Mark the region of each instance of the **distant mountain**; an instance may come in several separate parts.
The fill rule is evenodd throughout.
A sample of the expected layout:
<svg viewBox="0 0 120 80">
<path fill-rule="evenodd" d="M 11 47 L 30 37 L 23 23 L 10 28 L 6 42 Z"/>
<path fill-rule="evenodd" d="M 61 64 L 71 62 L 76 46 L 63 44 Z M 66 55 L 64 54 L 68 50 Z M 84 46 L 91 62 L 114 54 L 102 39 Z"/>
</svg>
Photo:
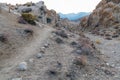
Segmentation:
<svg viewBox="0 0 120 80">
<path fill-rule="evenodd" d="M 66 18 L 70 20 L 76 20 L 81 18 L 90 14 L 90 12 L 82 12 L 75 14 L 76 13 L 71 13 L 67 14 L 59 13 L 61 19 L 62 17 L 63 19 Z"/>
</svg>

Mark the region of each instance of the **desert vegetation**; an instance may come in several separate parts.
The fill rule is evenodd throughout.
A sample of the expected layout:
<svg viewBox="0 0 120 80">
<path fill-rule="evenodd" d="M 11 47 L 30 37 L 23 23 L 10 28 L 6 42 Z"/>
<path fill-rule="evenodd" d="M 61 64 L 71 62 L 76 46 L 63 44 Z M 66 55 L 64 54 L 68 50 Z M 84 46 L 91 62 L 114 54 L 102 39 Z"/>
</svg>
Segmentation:
<svg viewBox="0 0 120 80">
<path fill-rule="evenodd" d="M 35 25 L 37 24 L 35 22 L 36 18 L 33 14 L 29 13 L 23 13 L 21 14 L 22 16 L 21 17 L 30 24 Z"/>
</svg>

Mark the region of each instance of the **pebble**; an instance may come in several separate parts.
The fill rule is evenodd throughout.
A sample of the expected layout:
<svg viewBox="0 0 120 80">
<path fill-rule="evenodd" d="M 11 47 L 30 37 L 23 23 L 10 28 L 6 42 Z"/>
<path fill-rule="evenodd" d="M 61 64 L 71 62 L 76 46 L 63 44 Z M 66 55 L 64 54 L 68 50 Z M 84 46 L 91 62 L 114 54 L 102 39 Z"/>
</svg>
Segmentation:
<svg viewBox="0 0 120 80">
<path fill-rule="evenodd" d="M 38 58 L 42 58 L 43 54 L 41 53 L 39 53 L 35 56 Z"/>
<path fill-rule="evenodd" d="M 112 53 L 117 53 L 114 51 L 112 51 Z"/>
<path fill-rule="evenodd" d="M 49 47 L 49 44 L 44 44 L 44 47 L 47 48 Z"/>
<path fill-rule="evenodd" d="M 56 38 L 55 42 L 56 41 L 59 45 L 60 44 L 64 43 L 62 39 L 60 38 Z"/>
<path fill-rule="evenodd" d="M 115 67 L 115 64 L 112 64 L 111 67 Z"/>
<path fill-rule="evenodd" d="M 41 47 L 42 50 L 46 49 L 44 48 L 46 47 Z"/>
<path fill-rule="evenodd" d="M 41 47 L 40 50 L 41 52 L 45 52 L 45 47 Z"/>
<path fill-rule="evenodd" d="M 27 69 L 27 62 L 22 62 L 18 65 L 18 69 L 21 71 L 26 71 Z"/>
<path fill-rule="evenodd" d="M 83 52 L 80 50 L 76 50 L 77 55 L 78 54 L 81 54 Z"/>
<path fill-rule="evenodd" d="M 107 63 L 105 64 L 108 66 L 111 64 Z"/>
<path fill-rule="evenodd" d="M 34 61 L 34 59 L 29 59 L 29 62 L 33 63 Z"/>
</svg>

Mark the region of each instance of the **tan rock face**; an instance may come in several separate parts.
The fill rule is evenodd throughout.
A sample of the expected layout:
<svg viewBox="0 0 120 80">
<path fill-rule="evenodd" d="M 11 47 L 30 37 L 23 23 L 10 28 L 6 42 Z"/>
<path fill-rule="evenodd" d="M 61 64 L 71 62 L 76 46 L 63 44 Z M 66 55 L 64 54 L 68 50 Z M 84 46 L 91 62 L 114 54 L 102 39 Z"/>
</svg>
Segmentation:
<svg viewBox="0 0 120 80">
<path fill-rule="evenodd" d="M 104 27 L 104 28 L 117 25 L 118 23 L 119 25 L 120 19 L 120 4 L 119 6 L 120 0 L 102 0 L 96 7 L 95 11 L 94 9 L 93 11 L 88 18 L 83 18 L 80 23 L 80 24 L 82 27 L 83 28 L 89 28 L 94 29 L 98 27 Z"/>
</svg>

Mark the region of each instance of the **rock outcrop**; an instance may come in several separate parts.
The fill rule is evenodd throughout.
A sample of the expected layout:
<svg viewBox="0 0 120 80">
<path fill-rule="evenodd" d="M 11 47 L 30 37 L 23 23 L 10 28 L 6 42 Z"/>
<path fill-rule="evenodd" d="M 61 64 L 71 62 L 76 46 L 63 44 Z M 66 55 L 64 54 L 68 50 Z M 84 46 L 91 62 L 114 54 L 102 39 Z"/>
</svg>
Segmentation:
<svg viewBox="0 0 120 80">
<path fill-rule="evenodd" d="M 55 24 L 60 18 L 58 14 L 57 15 L 56 11 L 52 10 L 48 10 L 43 1 L 41 1 L 37 3 L 32 3 L 32 2 L 28 4 L 29 3 L 27 3 L 23 5 L 17 5 L 17 12 L 24 13 L 31 13 L 37 17 L 38 19 L 37 20 L 42 23 L 45 24 L 50 24 L 55 25 Z"/>
<path fill-rule="evenodd" d="M 120 3 L 119 5 L 120 1 L 120 0 L 102 0 L 96 7 L 95 11 L 94 9 L 93 12 L 89 15 L 91 16 L 85 17 L 81 20 L 80 24 L 83 30 L 86 30 L 84 29 L 88 30 L 92 30 L 99 29 L 100 31 L 100 28 L 104 28 L 117 27 L 120 25 L 120 12 L 119 14 L 120 10 Z"/>
</svg>

